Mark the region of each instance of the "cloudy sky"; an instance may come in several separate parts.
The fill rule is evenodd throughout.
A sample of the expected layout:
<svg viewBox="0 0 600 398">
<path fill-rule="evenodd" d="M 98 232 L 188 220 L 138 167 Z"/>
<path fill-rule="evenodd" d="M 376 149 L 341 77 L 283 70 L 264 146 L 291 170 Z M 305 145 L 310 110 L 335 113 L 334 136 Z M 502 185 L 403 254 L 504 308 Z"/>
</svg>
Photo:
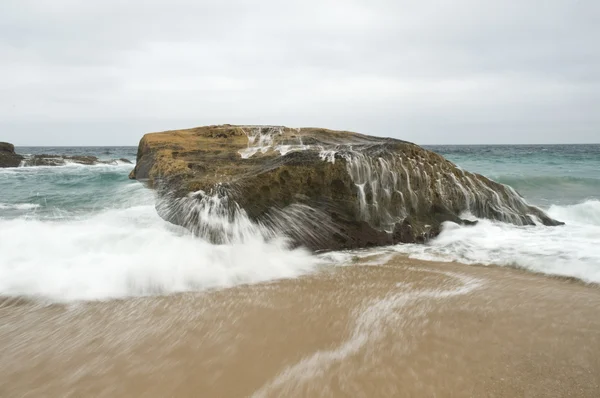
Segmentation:
<svg viewBox="0 0 600 398">
<path fill-rule="evenodd" d="M 233 0 L 0 0 L 0 141 L 11 141 L 18 145 L 136 145 L 144 132 L 224 123 L 327 127 L 400 138 L 423 144 L 445 143 L 600 143 L 600 0 Z"/>
</svg>

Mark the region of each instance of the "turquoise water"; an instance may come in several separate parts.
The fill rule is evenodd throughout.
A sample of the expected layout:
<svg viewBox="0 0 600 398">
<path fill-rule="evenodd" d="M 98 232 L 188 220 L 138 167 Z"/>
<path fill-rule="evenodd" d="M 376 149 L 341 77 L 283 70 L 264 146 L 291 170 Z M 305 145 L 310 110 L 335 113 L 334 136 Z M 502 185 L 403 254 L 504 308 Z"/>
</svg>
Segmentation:
<svg viewBox="0 0 600 398">
<path fill-rule="evenodd" d="M 107 165 L 85 166 L 72 164 L 64 167 L 27 167 L 7 169 L 0 169 L 0 218 L 24 216 L 43 218 L 66 218 L 80 216 L 110 208 L 122 207 L 130 204 L 132 199 L 138 199 L 140 195 L 134 198 L 130 195 L 143 190 L 139 183 L 128 180 L 128 173 L 133 169 L 133 165 Z M 123 158 L 135 162 L 137 147 L 18 147 L 15 152 L 26 155 L 42 154 L 61 155 L 91 155 L 103 160 L 119 159 Z"/>
<path fill-rule="evenodd" d="M 589 145 L 548 145 L 490 146 L 481 145 L 475 146 L 427 146 L 427 148 L 444 156 L 466 170 L 482 174 L 494 180 L 513 187 L 532 204 L 545 208 L 555 205 L 571 205 L 590 200 L 600 200 L 600 143 Z"/>
<path fill-rule="evenodd" d="M 58 167 L 26 167 L 0 170 L 0 295 L 39 297 L 55 301 L 92 300 L 206 289 L 299 276 L 312 271 L 323 264 L 324 259 L 350 258 L 356 254 L 336 253 L 316 257 L 300 249 L 291 250 L 281 241 L 265 241 L 259 236 L 254 240 L 227 245 L 214 245 L 191 236 L 189 232 L 163 221 L 156 213 L 154 193 L 139 183 L 128 179 L 133 164 L 83 166 L 72 164 Z M 429 146 L 464 169 L 480 173 L 514 187 L 531 203 L 543 208 L 553 217 L 567 223 L 564 227 L 521 227 L 482 220 L 473 228 L 447 223 L 439 237 L 426 245 L 401 245 L 383 250 L 403 253 L 411 257 L 432 260 L 519 267 L 536 272 L 572 276 L 590 282 L 600 282 L 600 145 L 569 145 L 563 146 Z M 137 147 L 91 148 L 16 148 L 21 154 L 93 155 L 105 160 L 123 158 L 135 161 Z"/>
</svg>

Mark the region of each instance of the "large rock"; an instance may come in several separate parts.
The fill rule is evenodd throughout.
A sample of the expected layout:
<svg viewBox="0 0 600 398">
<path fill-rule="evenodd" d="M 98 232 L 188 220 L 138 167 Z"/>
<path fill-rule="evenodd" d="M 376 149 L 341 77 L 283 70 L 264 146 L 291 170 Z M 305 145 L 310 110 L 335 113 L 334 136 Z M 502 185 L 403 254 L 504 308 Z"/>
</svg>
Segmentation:
<svg viewBox="0 0 600 398">
<path fill-rule="evenodd" d="M 162 217 L 217 243 L 248 233 L 244 226 L 248 219 L 265 230 L 287 235 L 296 243 L 314 250 L 368 247 L 402 242 L 421 243 L 437 235 L 443 222 L 473 223 L 464 219 L 468 215 L 524 225 L 560 225 L 538 208 L 530 206 L 512 188 L 496 183 L 481 175 L 466 172 L 441 156 L 406 141 L 316 128 L 293 129 L 284 127 L 221 125 L 144 135 L 139 145 L 137 163 L 130 177 L 144 181 L 157 190 L 160 198 L 157 208 Z"/>
<path fill-rule="evenodd" d="M 13 167 L 18 167 L 23 159 L 23 157 L 15 153 L 14 149 L 14 145 L 9 143 L 4 142 L 0 142 L 0 168 Z"/>
</svg>

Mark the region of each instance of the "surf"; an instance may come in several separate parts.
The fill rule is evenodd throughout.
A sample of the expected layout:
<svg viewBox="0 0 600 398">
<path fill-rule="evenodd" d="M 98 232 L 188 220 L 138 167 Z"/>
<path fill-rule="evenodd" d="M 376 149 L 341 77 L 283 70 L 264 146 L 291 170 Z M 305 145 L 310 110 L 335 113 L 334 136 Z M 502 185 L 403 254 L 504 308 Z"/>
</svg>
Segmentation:
<svg viewBox="0 0 600 398">
<path fill-rule="evenodd" d="M 548 210 L 548 214 L 564 221 L 566 225 L 552 228 L 543 226 L 523 227 L 480 219 L 474 227 L 465 227 L 452 223 L 446 223 L 440 235 L 426 245 L 401 245 L 394 247 L 395 251 L 406 254 L 413 258 L 432 261 L 458 262 L 472 264 L 508 266 L 526 269 L 533 272 L 554 275 L 573 277 L 589 283 L 600 283 L 600 249 L 598 245 L 600 241 L 600 201 L 590 200 L 579 204 L 563 206 L 553 205 Z"/>
<path fill-rule="evenodd" d="M 65 220 L 46 220 L 21 218 L 0 220 L 0 295 L 15 297 L 31 297 L 57 302 L 67 302 L 81 300 L 102 300 L 138 296 L 161 295 L 191 291 L 200 291 L 299 276 L 315 269 L 318 261 L 303 249 L 289 249 L 284 239 L 266 240 L 260 236 L 248 237 L 244 242 L 236 241 L 226 245 L 215 245 L 196 237 L 189 232 L 166 222 L 157 215 L 153 204 L 119 209 L 109 209 L 92 216 Z"/>
<path fill-rule="evenodd" d="M 28 298 L 53 302 L 96 301 L 194 291 L 198 292 L 297 277 L 316 272 L 324 267 L 353 265 L 358 258 L 364 264 L 380 265 L 399 253 L 417 259 L 515 267 L 538 273 L 574 277 L 590 283 L 600 283 L 600 200 L 591 199 L 565 204 L 555 203 L 545 208 L 549 215 L 567 223 L 561 227 L 519 226 L 480 219 L 476 226 L 462 226 L 446 222 L 439 237 L 424 245 L 401 245 L 358 251 L 311 254 L 304 249 L 291 247 L 287 239 L 265 226 L 252 223 L 243 212 L 228 213 L 223 198 L 208 196 L 200 205 L 190 209 L 194 217 L 202 217 L 204 226 L 190 231 L 164 221 L 159 215 L 155 195 L 141 184 L 127 179 L 132 165 L 70 165 L 55 167 L 39 166 L 0 170 L 0 296 Z M 371 170 L 379 170 L 377 198 L 388 180 L 393 186 L 396 180 L 381 178 L 387 171 L 385 161 L 372 164 Z M 370 182 L 358 168 L 355 177 L 358 185 Z M 334 161 L 330 154 L 323 153 L 324 161 Z M 283 216 L 281 227 L 292 228 Z M 221 236 L 222 240 L 209 239 L 215 233 Z"/>
</svg>

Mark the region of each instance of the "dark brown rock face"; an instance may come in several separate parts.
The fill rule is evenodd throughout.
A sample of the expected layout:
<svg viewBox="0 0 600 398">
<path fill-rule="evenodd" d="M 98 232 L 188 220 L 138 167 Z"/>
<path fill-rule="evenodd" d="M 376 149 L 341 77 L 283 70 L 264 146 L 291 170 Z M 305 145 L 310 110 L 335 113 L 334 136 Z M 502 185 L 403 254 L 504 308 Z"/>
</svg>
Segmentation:
<svg viewBox="0 0 600 398">
<path fill-rule="evenodd" d="M 225 241 L 230 231 L 226 225 L 242 218 L 248 219 L 270 231 L 289 236 L 295 243 L 315 250 L 356 248 L 397 243 L 422 243 L 439 234 L 442 222 L 471 223 L 460 217 L 465 214 L 521 225 L 535 225 L 535 221 L 548 225 L 560 225 L 538 208 L 530 206 L 511 188 L 497 183 L 482 176 L 464 171 L 441 156 L 408 142 L 353 133 L 314 128 L 294 129 L 270 126 L 240 126 L 222 125 L 144 135 L 140 143 L 136 167 L 129 177 L 146 181 L 157 190 L 161 199 L 157 208 L 162 217 L 174 223 L 182 225 L 215 242 Z"/>
<path fill-rule="evenodd" d="M 13 167 L 18 167 L 20 164 L 23 157 L 15 153 L 14 149 L 14 145 L 4 142 L 0 142 L 0 168 Z"/>
</svg>

